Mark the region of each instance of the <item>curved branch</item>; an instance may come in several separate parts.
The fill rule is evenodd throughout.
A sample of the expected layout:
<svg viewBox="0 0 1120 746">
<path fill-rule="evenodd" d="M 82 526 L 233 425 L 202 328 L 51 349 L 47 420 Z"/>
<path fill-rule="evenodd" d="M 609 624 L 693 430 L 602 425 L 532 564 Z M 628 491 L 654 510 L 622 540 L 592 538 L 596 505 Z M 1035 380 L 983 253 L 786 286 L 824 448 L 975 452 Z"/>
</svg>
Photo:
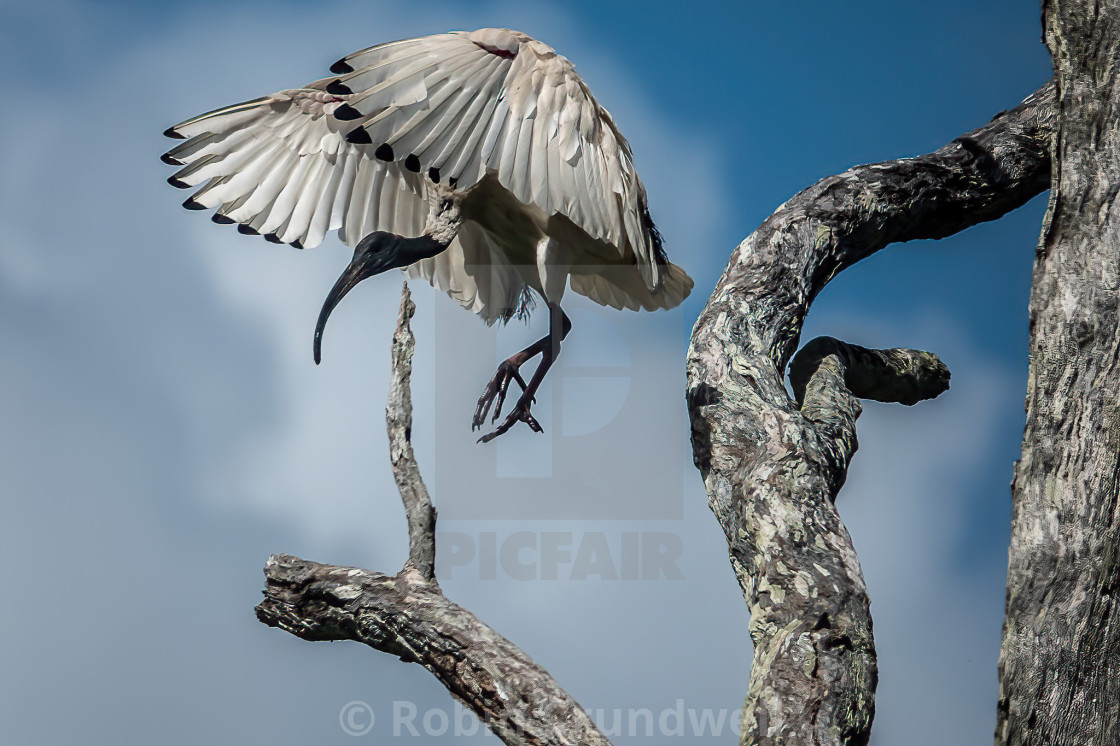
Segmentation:
<svg viewBox="0 0 1120 746">
<path fill-rule="evenodd" d="M 936 389 L 936 365 L 918 353 L 853 353 L 860 348 L 810 349 L 793 374 L 803 407 L 793 403 L 780 375 L 797 345 L 804 317 L 814 297 L 837 273 L 893 242 L 942 237 L 1013 210 L 1049 186 L 1049 146 L 1054 128 L 1054 85 L 1050 82 L 1018 106 L 929 155 L 858 167 L 821 181 L 785 203 L 733 252 L 729 263 L 694 328 L 687 361 L 689 406 L 694 460 L 705 481 L 710 506 L 725 531 L 730 558 L 751 613 L 751 634 L 756 650 L 742 722 L 742 743 L 864 744 L 869 737 L 877 675 L 867 593 L 854 547 L 832 503 L 855 447 L 856 396 L 873 393 L 903 401 Z"/>
<path fill-rule="evenodd" d="M 400 573 L 389 575 L 355 568 L 324 565 L 285 555 L 273 555 L 265 566 L 265 598 L 255 609 L 258 620 L 307 640 L 354 640 L 425 667 L 507 745 L 516 746 L 610 746 L 584 710 L 530 657 L 467 610 L 444 597 L 434 575 L 436 513 L 422 481 L 411 445 L 412 410 L 409 383 L 414 342 L 409 323 L 415 310 L 406 283 L 392 346 L 393 373 L 386 413 L 393 470 L 407 514 L 410 540 L 409 557 Z"/>
<path fill-rule="evenodd" d="M 521 746 L 610 746 L 585 711 L 530 657 L 467 610 L 446 598 L 435 584 L 426 582 L 406 571 L 394 576 L 353 568 L 324 565 L 285 555 L 271 556 L 265 568 L 267 582 L 264 601 L 256 608 L 258 620 L 310 641 L 353 640 L 425 667 L 506 744 Z"/>
<path fill-rule="evenodd" d="M 862 410 L 859 398 L 912 405 L 923 400 L 935 398 L 949 388 L 950 371 L 935 354 L 911 349 L 873 350 L 827 337 L 818 337 L 806 344 L 795 356 L 790 366 L 789 377 L 797 404 L 802 414 L 813 426 L 820 439 L 820 447 L 827 456 L 829 468 L 827 475 L 833 500 L 842 487 L 850 460 L 857 448 L 855 423 Z"/>
<path fill-rule="evenodd" d="M 793 359 L 788 375 L 799 407 L 805 412 L 807 407 L 819 408 L 827 405 L 822 399 L 829 389 L 822 375 L 825 369 L 833 371 L 843 379 L 843 386 L 855 397 L 882 402 L 901 403 L 908 406 L 924 400 L 935 398 L 949 388 L 950 371 L 935 354 L 909 349 L 874 350 L 843 342 L 830 337 L 818 337 L 806 344 Z M 807 415 L 811 420 L 818 421 L 815 417 Z"/>
</svg>

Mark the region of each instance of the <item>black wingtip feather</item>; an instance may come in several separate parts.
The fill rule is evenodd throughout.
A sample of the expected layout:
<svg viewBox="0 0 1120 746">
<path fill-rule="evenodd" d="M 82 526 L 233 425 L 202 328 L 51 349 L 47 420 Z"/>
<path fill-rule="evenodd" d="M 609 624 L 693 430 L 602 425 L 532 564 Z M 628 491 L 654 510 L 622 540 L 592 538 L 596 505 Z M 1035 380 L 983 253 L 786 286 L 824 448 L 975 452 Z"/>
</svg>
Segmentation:
<svg viewBox="0 0 1120 746">
<path fill-rule="evenodd" d="M 245 235 L 259 235 L 259 232 L 246 223 L 242 223 L 238 225 L 237 230 L 240 234 Z"/>
<path fill-rule="evenodd" d="M 159 157 L 163 163 L 174 166 L 179 166 L 183 165 L 183 162 L 173 158 L 169 153 L 165 153 Z"/>
<path fill-rule="evenodd" d="M 186 137 L 176 131 L 174 127 L 166 129 L 163 133 L 164 136 L 174 139 L 186 139 Z"/>
<path fill-rule="evenodd" d="M 290 245 L 296 248 L 301 250 L 304 249 L 304 246 L 298 239 L 291 242 L 290 241 Z"/>
<path fill-rule="evenodd" d="M 394 153 L 392 147 L 386 143 L 381 144 L 375 152 L 375 157 L 381 160 L 389 162 L 394 161 Z"/>
<path fill-rule="evenodd" d="M 182 189 L 189 188 L 190 185 L 178 179 L 174 176 L 167 178 L 167 181 L 171 186 Z"/>
<path fill-rule="evenodd" d="M 205 206 L 191 198 L 189 198 L 181 204 L 183 207 L 189 210 L 199 211 L 209 209 Z"/>
<path fill-rule="evenodd" d="M 334 118 L 341 121 L 350 121 L 361 118 L 363 116 L 361 112 L 347 104 L 343 104 L 334 110 L 333 115 Z"/>
<path fill-rule="evenodd" d="M 355 144 L 372 144 L 372 141 L 368 133 L 365 129 L 359 127 L 349 133 L 346 137 L 347 142 Z"/>
<path fill-rule="evenodd" d="M 335 74 L 340 75 L 353 72 L 353 69 L 343 58 L 330 65 L 330 71 Z"/>
<path fill-rule="evenodd" d="M 414 173 L 418 173 L 420 170 L 420 162 L 418 157 L 414 154 L 409 154 L 404 161 L 405 168 Z"/>
<path fill-rule="evenodd" d="M 334 80 L 329 83 L 326 88 L 327 92 L 337 95 L 350 95 L 353 91 L 347 86 L 338 80 Z"/>
<path fill-rule="evenodd" d="M 279 244 L 283 243 L 278 236 L 274 233 L 270 233 L 264 235 L 265 240 L 271 243 Z"/>
<path fill-rule="evenodd" d="M 438 168 L 432 167 L 428 169 L 428 176 L 431 181 L 438 184 L 440 179 L 440 172 Z"/>
<path fill-rule="evenodd" d="M 223 215 L 219 213 L 215 213 L 211 218 L 212 222 L 217 224 L 224 225 L 233 224 L 235 221 L 227 216 Z"/>
</svg>

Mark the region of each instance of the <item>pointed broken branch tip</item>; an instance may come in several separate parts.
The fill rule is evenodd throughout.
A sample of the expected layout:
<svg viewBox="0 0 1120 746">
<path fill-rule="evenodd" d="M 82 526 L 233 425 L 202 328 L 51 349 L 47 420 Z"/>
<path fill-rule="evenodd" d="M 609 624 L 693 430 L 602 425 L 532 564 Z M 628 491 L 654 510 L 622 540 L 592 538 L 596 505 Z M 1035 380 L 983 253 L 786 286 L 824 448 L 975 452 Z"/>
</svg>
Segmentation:
<svg viewBox="0 0 1120 746">
<path fill-rule="evenodd" d="M 392 344 L 392 371 L 386 410 L 386 420 L 393 473 L 405 508 L 409 534 L 409 556 L 403 571 L 415 571 L 424 580 L 434 582 L 435 538 L 436 511 L 421 477 L 411 443 L 412 419 L 412 406 L 410 380 L 415 340 L 410 327 L 410 321 L 416 311 L 406 281 L 402 288 L 402 298 Z"/>
</svg>

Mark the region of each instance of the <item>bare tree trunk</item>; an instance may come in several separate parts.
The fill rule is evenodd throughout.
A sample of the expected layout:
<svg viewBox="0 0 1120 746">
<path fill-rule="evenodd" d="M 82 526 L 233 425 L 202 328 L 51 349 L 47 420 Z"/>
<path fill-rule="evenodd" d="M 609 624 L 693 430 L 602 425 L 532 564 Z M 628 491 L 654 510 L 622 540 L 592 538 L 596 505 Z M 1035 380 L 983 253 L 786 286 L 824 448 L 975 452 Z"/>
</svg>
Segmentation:
<svg viewBox="0 0 1120 746">
<path fill-rule="evenodd" d="M 855 550 L 833 504 L 855 448 L 856 397 L 911 403 L 943 391 L 949 376 L 933 355 L 911 351 L 872 352 L 830 340 L 814 340 L 796 358 L 790 371 L 797 402 L 788 395 L 780 374 L 796 347 L 803 319 L 815 295 L 839 272 L 893 242 L 942 237 L 1013 210 L 1048 186 L 1053 90 L 1048 84 L 1013 110 L 929 155 L 860 167 L 819 182 L 784 204 L 737 248 L 694 329 L 688 359 L 688 402 L 692 424 L 694 459 L 705 480 L 710 506 L 724 529 L 733 566 L 751 613 L 750 631 L 755 650 L 740 736 L 744 744 L 865 744 L 870 734 L 877 674 L 868 599 Z"/>
<path fill-rule="evenodd" d="M 1013 513 L 1006 614 L 1000 661 L 1000 690 L 996 742 L 1000 744 L 1069 744 L 1102 746 L 1120 743 L 1120 356 L 1120 213 L 1115 202 L 1120 183 L 1120 3 L 1082 0 L 1048 0 L 1044 4 L 1045 35 L 1054 63 L 1058 86 L 1059 127 L 1054 150 L 1051 201 L 1037 253 L 1030 307 L 1031 336 L 1026 429 L 1013 487 Z"/>
</svg>

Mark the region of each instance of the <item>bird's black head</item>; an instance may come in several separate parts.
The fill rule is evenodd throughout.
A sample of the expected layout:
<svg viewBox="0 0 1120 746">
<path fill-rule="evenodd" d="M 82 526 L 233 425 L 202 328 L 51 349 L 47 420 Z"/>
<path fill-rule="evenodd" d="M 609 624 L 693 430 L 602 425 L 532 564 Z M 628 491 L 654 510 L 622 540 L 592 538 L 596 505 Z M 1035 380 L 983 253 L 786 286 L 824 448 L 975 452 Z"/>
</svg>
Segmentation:
<svg viewBox="0 0 1120 746">
<path fill-rule="evenodd" d="M 321 359 L 321 339 L 328 317 L 340 300 L 357 284 L 367 278 L 410 263 L 403 257 L 401 236 L 377 230 L 361 240 L 355 248 L 353 259 L 329 293 L 322 308 L 316 327 L 314 339 L 314 358 L 317 365 Z"/>
</svg>

